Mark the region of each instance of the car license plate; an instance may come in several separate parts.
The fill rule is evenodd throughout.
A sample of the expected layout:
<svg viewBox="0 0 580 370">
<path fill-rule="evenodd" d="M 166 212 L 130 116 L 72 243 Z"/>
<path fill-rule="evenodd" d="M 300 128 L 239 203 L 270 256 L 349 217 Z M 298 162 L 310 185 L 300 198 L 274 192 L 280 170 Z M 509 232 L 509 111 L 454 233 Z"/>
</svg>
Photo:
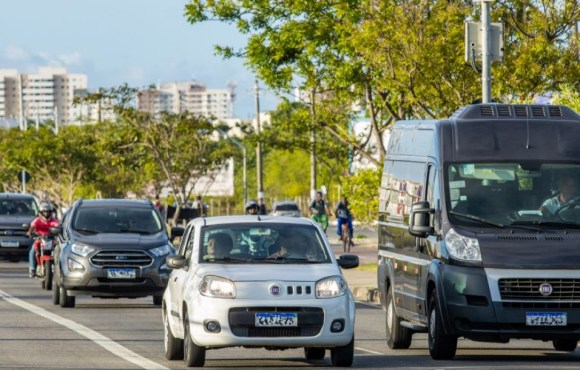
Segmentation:
<svg viewBox="0 0 580 370">
<path fill-rule="evenodd" d="M 0 244 L 1 247 L 14 248 L 20 247 L 19 246 L 19 242 L 17 241 L 1 241 Z"/>
<path fill-rule="evenodd" d="M 297 313 L 287 313 L 278 312 L 274 313 L 255 313 L 255 327 L 296 327 L 298 323 L 297 317 Z"/>
<path fill-rule="evenodd" d="M 107 274 L 109 279 L 132 279 L 136 278 L 136 270 L 134 269 L 108 269 Z"/>
<path fill-rule="evenodd" d="M 567 326 L 567 314 L 564 312 L 526 312 L 526 326 Z"/>
</svg>

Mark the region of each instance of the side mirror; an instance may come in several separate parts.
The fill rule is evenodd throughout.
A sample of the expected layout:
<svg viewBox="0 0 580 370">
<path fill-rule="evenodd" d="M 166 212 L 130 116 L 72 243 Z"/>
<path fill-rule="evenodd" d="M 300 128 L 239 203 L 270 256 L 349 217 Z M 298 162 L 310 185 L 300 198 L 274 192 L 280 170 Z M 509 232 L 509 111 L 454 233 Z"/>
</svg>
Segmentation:
<svg viewBox="0 0 580 370">
<path fill-rule="evenodd" d="M 49 233 L 50 231 L 51 235 L 55 235 L 55 236 L 60 234 L 62 230 L 62 227 L 58 226 L 59 227 L 50 227 L 49 229 Z"/>
<path fill-rule="evenodd" d="M 420 201 L 412 204 L 409 221 L 409 233 L 414 236 L 424 238 L 434 233 L 434 227 L 430 225 L 431 216 L 436 211 L 430 207 L 429 202 L 425 201 Z"/>
<path fill-rule="evenodd" d="M 359 266 L 359 258 L 357 255 L 349 254 L 345 254 L 340 256 L 337 260 L 338 265 L 342 268 L 347 269 L 355 268 Z"/>
<path fill-rule="evenodd" d="M 172 227 L 171 230 L 170 241 L 173 242 L 173 241 L 176 237 L 180 237 L 184 235 L 184 228 L 182 227 Z"/>
<path fill-rule="evenodd" d="M 166 264 L 169 268 L 174 269 L 180 269 L 184 267 L 186 263 L 186 260 L 184 256 L 178 255 L 171 255 L 173 256 L 168 256 L 166 259 Z"/>
</svg>

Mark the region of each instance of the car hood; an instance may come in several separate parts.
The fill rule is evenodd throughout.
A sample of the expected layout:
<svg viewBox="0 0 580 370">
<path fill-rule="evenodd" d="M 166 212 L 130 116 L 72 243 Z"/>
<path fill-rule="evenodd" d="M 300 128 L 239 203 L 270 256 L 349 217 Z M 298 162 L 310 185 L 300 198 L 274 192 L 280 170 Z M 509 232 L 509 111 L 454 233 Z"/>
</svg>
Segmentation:
<svg viewBox="0 0 580 370">
<path fill-rule="evenodd" d="M 163 244 L 169 244 L 167 236 L 164 232 L 160 232 L 160 233 L 149 235 L 133 233 L 103 233 L 87 235 L 83 235 L 79 233 L 75 233 L 76 235 L 74 242 L 88 245 L 90 246 L 104 249 L 109 248 L 113 249 L 124 248 L 146 249 L 159 246 Z"/>
<path fill-rule="evenodd" d="M 34 218 L 35 217 L 27 216 L 11 216 L 1 215 L 0 218 L 0 228 L 4 229 L 7 228 L 14 228 L 23 229 L 22 225 L 26 223 L 30 224 Z"/>
<path fill-rule="evenodd" d="M 338 266 L 331 263 L 325 263 L 323 264 L 306 264 L 294 265 L 286 264 L 239 264 L 201 265 L 195 273 L 201 278 L 206 275 L 214 275 L 240 282 L 244 281 L 248 282 L 253 281 L 297 281 L 314 282 L 329 276 L 343 275 Z"/>
</svg>

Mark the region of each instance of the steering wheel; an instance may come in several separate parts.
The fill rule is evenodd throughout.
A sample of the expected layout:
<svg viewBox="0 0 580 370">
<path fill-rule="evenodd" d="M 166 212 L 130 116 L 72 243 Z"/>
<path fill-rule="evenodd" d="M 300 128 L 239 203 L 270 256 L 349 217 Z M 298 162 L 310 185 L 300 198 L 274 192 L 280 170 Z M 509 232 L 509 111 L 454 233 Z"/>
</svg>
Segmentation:
<svg viewBox="0 0 580 370">
<path fill-rule="evenodd" d="M 576 206 L 580 205 L 580 198 L 576 199 L 574 199 L 567 203 L 559 207 L 554 213 L 554 215 L 559 217 L 562 218 L 561 213 L 575 206 Z"/>
</svg>

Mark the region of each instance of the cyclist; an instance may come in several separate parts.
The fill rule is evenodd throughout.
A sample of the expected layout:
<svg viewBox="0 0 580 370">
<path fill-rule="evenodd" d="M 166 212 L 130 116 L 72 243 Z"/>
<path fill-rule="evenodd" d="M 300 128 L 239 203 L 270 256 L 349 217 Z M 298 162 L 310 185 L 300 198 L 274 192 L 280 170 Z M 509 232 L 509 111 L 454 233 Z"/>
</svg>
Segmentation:
<svg viewBox="0 0 580 370">
<path fill-rule="evenodd" d="M 328 227 L 328 216 L 332 214 L 329 210 L 327 204 L 323 198 L 323 192 L 317 191 L 315 200 L 313 200 L 310 206 L 311 219 L 321 225 L 325 233 Z"/>
<path fill-rule="evenodd" d="M 352 240 L 353 236 L 353 232 L 352 215 L 350 210 L 348 207 L 348 200 L 346 196 L 342 196 L 341 200 L 338 204 L 335 212 L 337 219 L 337 233 L 342 241 L 343 237 L 342 230 L 343 223 L 348 225 L 348 230 L 350 239 L 350 246 L 355 246 Z"/>
</svg>

